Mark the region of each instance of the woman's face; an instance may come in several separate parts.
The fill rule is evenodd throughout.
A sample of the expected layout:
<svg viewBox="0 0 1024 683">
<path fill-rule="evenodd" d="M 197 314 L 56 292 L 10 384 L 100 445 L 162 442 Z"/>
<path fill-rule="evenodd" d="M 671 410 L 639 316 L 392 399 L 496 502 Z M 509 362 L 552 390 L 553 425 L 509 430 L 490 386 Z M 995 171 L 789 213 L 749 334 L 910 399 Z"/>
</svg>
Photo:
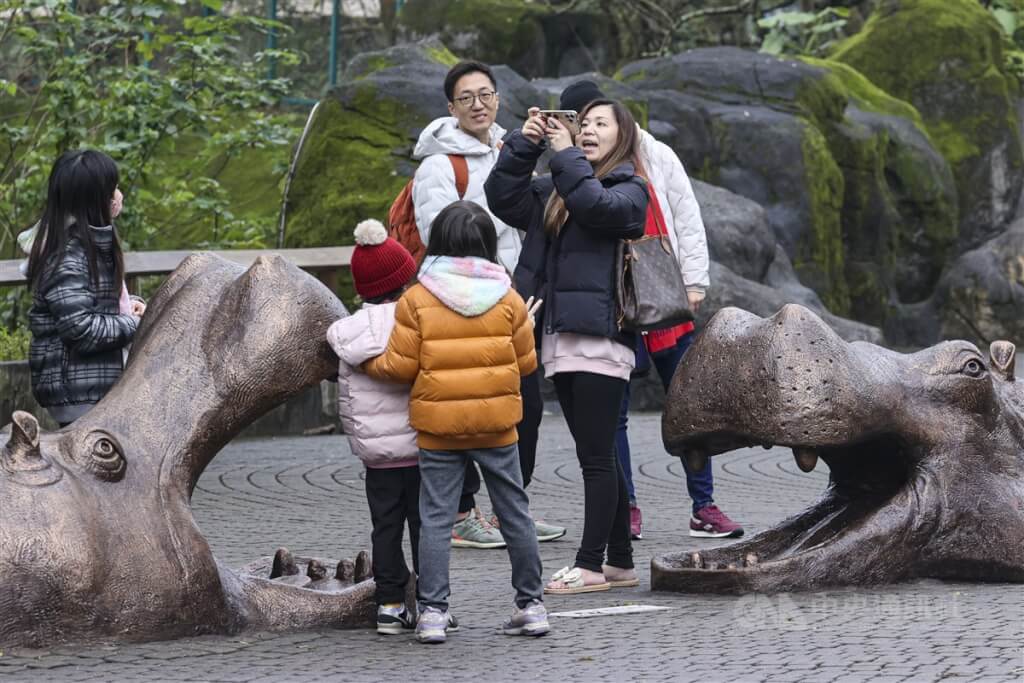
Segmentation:
<svg viewBox="0 0 1024 683">
<path fill-rule="evenodd" d="M 598 163 L 607 157 L 616 145 L 618 139 L 619 129 L 612 107 L 608 105 L 597 105 L 586 112 L 586 116 L 581 122 L 581 129 L 576 144 L 582 149 L 587 160 L 594 164 Z"/>
<path fill-rule="evenodd" d="M 110 212 L 111 219 L 117 218 L 121 213 L 123 206 L 123 195 L 118 186 L 116 187 L 111 201 Z"/>
</svg>

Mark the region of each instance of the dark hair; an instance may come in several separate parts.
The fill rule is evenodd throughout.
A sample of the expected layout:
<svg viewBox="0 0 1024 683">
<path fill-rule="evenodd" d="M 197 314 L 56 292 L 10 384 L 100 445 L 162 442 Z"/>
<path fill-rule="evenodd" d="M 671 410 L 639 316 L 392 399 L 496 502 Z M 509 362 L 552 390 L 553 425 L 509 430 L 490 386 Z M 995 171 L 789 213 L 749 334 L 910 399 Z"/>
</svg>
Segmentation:
<svg viewBox="0 0 1024 683">
<path fill-rule="evenodd" d="M 49 177 L 46 203 L 29 256 L 27 277 L 32 288 L 36 288 L 45 271 L 52 267 L 64 253 L 71 237 L 77 238 L 86 249 L 90 277 L 95 287 L 99 278 L 97 267 L 96 249 L 89 226 L 104 227 L 112 224 L 111 203 L 119 182 L 119 173 L 115 162 L 104 153 L 93 150 L 66 151 L 55 162 Z M 124 277 L 123 257 L 117 234 L 114 229 L 113 240 L 113 255 L 115 266 L 115 283 L 119 285 Z"/>
<path fill-rule="evenodd" d="M 483 73 L 491 82 L 493 87 L 497 90 L 496 80 L 490 67 L 482 62 L 476 61 L 460 61 L 449 70 L 444 81 L 444 91 L 447 99 L 450 103 L 454 103 L 454 89 L 459 79 L 468 74 L 473 73 Z"/>
<path fill-rule="evenodd" d="M 400 287 L 390 292 L 374 297 L 368 297 L 363 299 L 364 303 L 375 304 L 382 304 L 397 301 L 406 290 L 413 283 L 405 283 Z"/>
<path fill-rule="evenodd" d="M 628 108 L 619 101 L 608 99 L 598 99 L 590 102 L 579 114 L 577 119 L 579 126 L 593 108 L 604 105 L 611 106 L 618 128 L 616 143 L 607 156 L 593 164 L 595 178 L 602 179 L 625 161 L 633 164 L 635 174 L 642 177 L 646 176 L 640 157 L 640 137 L 635 120 Z M 551 193 L 545 207 L 544 220 L 545 229 L 549 234 L 556 235 L 568 218 L 568 211 L 563 197 L 556 191 Z"/>
<path fill-rule="evenodd" d="M 431 225 L 429 238 L 426 247 L 426 256 L 478 257 L 497 263 L 497 235 L 493 221 L 486 210 L 474 202 L 462 200 L 450 204 L 438 214 Z"/>
</svg>

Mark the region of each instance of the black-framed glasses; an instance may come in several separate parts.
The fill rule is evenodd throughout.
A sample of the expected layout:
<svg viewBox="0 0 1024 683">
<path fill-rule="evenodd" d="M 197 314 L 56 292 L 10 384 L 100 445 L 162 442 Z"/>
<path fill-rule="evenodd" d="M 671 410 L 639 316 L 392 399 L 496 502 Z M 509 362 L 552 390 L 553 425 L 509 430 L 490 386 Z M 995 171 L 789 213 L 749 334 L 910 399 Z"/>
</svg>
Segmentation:
<svg viewBox="0 0 1024 683">
<path fill-rule="evenodd" d="M 455 103 L 456 103 L 463 108 L 470 108 L 473 104 L 475 100 L 479 99 L 480 103 L 485 106 L 488 106 L 493 103 L 497 95 L 497 91 L 486 91 L 473 95 L 469 94 L 454 98 Z"/>
</svg>

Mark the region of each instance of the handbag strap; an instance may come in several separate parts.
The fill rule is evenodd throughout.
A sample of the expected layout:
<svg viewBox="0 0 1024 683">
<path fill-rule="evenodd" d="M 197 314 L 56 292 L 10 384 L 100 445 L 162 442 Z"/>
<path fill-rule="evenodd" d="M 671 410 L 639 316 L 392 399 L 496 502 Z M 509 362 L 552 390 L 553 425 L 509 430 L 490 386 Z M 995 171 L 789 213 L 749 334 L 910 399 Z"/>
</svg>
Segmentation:
<svg viewBox="0 0 1024 683">
<path fill-rule="evenodd" d="M 663 235 L 667 237 L 668 233 L 664 218 L 657 195 L 652 184 L 648 183 L 649 195 L 650 199 L 649 208 L 651 210 L 658 236 Z"/>
</svg>

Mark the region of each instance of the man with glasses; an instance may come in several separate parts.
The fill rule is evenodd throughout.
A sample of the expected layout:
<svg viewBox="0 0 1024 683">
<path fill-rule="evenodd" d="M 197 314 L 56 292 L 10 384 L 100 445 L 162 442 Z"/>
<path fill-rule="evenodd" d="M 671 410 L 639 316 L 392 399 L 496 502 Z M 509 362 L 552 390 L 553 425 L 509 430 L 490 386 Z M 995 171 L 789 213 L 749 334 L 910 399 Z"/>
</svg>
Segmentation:
<svg viewBox="0 0 1024 683">
<path fill-rule="evenodd" d="M 450 115 L 433 120 L 421 133 L 413 154 L 414 158 L 422 160 L 413 180 L 412 195 L 417 228 L 424 245 L 428 244 L 430 227 L 435 217 L 450 203 L 464 199 L 488 208 L 483 186 L 498 157 L 502 139 L 506 132 L 495 120 L 500 103 L 496 82 L 490 67 L 478 61 L 462 61 L 451 68 L 443 81 Z M 471 462 L 468 467 L 452 538 L 453 547 L 500 548 L 506 546 L 498 528 L 476 509 L 474 496 L 480 489 L 480 474 Z M 539 374 L 535 372 L 523 379 L 523 414 L 539 413 L 536 418 L 524 420 L 520 428 L 520 456 L 524 487 L 528 484 L 533 470 L 536 445 L 536 430 L 543 407 L 540 399 Z M 498 238 L 498 259 L 510 274 L 516 269 L 521 249 L 521 239 L 517 230 L 492 215 Z M 537 521 L 538 541 L 552 540 L 566 534 L 566 529 Z M 461 197 L 456 182 L 456 162 L 450 155 L 464 158 L 469 177 Z M 533 427 L 532 435 L 523 432 Z"/>
</svg>

